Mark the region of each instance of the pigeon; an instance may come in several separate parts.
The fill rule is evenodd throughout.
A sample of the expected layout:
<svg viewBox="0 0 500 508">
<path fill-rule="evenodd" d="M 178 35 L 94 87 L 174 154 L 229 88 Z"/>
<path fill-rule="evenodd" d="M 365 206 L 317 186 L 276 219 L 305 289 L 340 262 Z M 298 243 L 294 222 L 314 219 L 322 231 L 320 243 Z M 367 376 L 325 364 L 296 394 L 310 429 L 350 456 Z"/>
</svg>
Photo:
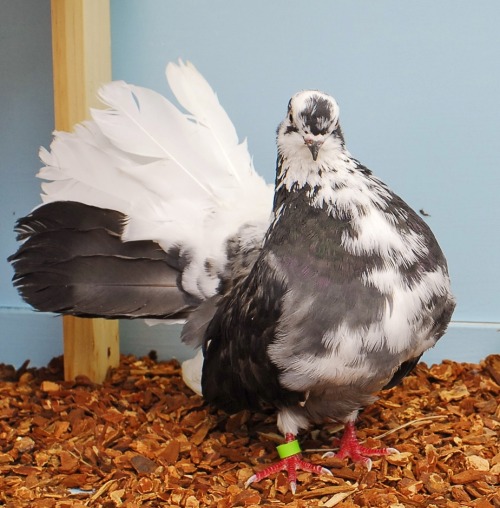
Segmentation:
<svg viewBox="0 0 500 508">
<path fill-rule="evenodd" d="M 211 88 L 191 63 L 168 64 L 167 79 L 185 114 L 153 91 L 119 82 L 106 85 L 99 94 L 110 109 L 93 112 L 93 120 L 78 126 L 73 134 L 57 133 L 50 152 L 42 150 L 43 204 L 18 222 L 16 228 L 22 244 L 10 260 L 15 268 L 14 283 L 25 300 L 39 310 L 82 316 L 183 319 L 182 340 L 201 351 L 183 364 L 183 378 L 209 404 L 230 413 L 272 407 L 277 413 L 277 425 L 285 440 L 278 448 L 279 460 L 248 478 L 246 486 L 285 470 L 292 492 L 296 491 L 298 470 L 331 475 L 329 469 L 304 461 L 297 436 L 314 424 L 339 421 L 345 426 L 337 456 L 371 467 L 371 457 L 392 454 L 395 448 L 367 448 L 358 441 L 354 427 L 359 411 L 376 400 L 377 392 L 398 384 L 445 332 L 455 306 L 445 257 L 429 227 L 416 212 L 348 152 L 339 122 L 339 106 L 332 96 L 316 90 L 300 91 L 289 100 L 286 116 L 277 128 L 277 160 L 275 186 L 267 185 L 255 170 L 245 142 L 239 144 L 236 131 Z"/>
</svg>

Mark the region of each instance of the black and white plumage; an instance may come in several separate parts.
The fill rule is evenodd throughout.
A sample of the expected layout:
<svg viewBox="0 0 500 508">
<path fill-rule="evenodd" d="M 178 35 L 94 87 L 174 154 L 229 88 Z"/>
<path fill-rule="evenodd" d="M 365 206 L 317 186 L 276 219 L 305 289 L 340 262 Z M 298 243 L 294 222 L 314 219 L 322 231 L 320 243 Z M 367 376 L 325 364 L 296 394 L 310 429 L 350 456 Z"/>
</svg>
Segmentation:
<svg viewBox="0 0 500 508">
<path fill-rule="evenodd" d="M 338 121 L 338 106 L 331 97 L 315 91 L 296 94 L 290 102 L 286 119 L 280 124 L 277 135 L 278 157 L 273 220 L 266 234 L 260 255 L 245 281 L 223 298 L 205 336 L 206 350 L 202 384 L 205 398 L 229 411 L 258 406 L 263 401 L 278 408 L 278 425 L 283 434 L 295 435 L 312 421 L 337 420 L 351 425 L 360 409 L 374 401 L 376 392 L 394 384 L 410 371 L 425 350 L 432 346 L 445 331 L 455 305 L 451 292 L 445 259 L 431 231 L 413 210 L 348 153 Z M 364 461 L 358 445 L 351 440 L 345 445 L 346 453 Z"/>
<path fill-rule="evenodd" d="M 301 91 L 290 100 L 287 115 L 277 130 L 278 159 L 275 190 L 266 185 L 254 170 L 245 145 L 238 143 L 234 128 L 207 83 L 190 64 L 168 65 L 167 76 L 178 101 L 191 113 L 185 116 L 154 92 L 121 83 L 108 84 L 100 94 L 111 110 L 93 112 L 94 120 L 78 127 L 74 134 L 58 134 L 49 152 L 41 152 L 46 165 L 39 176 L 52 181 L 43 185 L 46 203 L 17 224 L 23 244 L 13 257 L 16 284 L 25 299 L 39 309 L 85 316 L 187 318 L 183 334 L 185 341 L 203 348 L 204 357 L 186 364 L 185 378 L 194 386 L 202 364 L 201 388 L 206 401 L 230 412 L 269 404 L 277 409 L 279 430 L 290 439 L 312 423 L 332 419 L 346 423 L 347 437 L 341 454 L 369 463 L 351 431 L 358 411 L 375 400 L 376 392 L 397 382 L 444 333 L 454 308 L 445 258 L 430 229 L 416 213 L 347 151 L 339 122 L 339 110 L 334 98 L 317 91 Z M 281 465 L 288 468 L 294 484 L 289 458 Z M 251 478 L 255 481 L 275 470 Z"/>
</svg>

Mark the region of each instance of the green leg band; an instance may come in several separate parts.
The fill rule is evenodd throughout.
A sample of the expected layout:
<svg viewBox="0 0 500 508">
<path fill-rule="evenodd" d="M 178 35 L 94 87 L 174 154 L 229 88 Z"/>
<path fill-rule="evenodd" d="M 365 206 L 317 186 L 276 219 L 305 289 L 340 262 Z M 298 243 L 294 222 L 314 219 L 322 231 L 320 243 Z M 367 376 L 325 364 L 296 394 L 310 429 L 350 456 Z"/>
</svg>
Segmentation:
<svg viewBox="0 0 500 508">
<path fill-rule="evenodd" d="M 298 440 L 294 440 L 278 446 L 277 445 L 277 449 L 280 459 L 284 459 L 289 457 L 300 453 L 301 449 Z"/>
</svg>

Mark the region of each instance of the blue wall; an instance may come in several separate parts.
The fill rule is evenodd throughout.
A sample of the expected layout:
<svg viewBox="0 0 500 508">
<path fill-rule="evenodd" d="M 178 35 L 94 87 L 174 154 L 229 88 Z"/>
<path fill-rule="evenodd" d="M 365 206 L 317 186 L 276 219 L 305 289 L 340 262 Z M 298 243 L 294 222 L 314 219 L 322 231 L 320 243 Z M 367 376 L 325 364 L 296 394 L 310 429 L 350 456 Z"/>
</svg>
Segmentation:
<svg viewBox="0 0 500 508">
<path fill-rule="evenodd" d="M 26 0 L 20 1 L 0 0 L 0 219 L 0 362 L 20 365 L 26 358 L 31 358 L 34 364 L 43 365 L 61 351 L 61 336 L 59 319 L 33 313 L 20 298 L 11 283 L 12 270 L 5 259 L 17 249 L 13 227 L 16 219 L 24 215 L 39 203 L 40 183 L 34 176 L 39 169 L 38 150 L 41 145 L 47 146 L 50 142 L 54 124 L 53 107 L 50 0 Z"/>
<path fill-rule="evenodd" d="M 454 288 L 459 302 L 450 332 L 426 358 L 429 363 L 445 357 L 474 361 L 499 350 L 500 296 L 500 242 L 499 225 L 500 153 L 497 146 L 500 129 L 500 67 L 498 63 L 500 4 L 495 0 L 453 0 L 405 2 L 398 0 L 272 0 L 212 0 L 206 3 L 195 0 L 112 0 L 113 77 L 150 87 L 168 95 L 163 72 L 167 60 L 190 59 L 211 82 L 242 137 L 248 137 L 256 168 L 270 181 L 274 179 L 275 129 L 284 114 L 289 96 L 301 88 L 319 88 L 336 96 L 341 108 L 341 119 L 349 150 L 417 209 L 423 208 L 430 215 L 427 219 L 447 254 Z M 51 62 L 28 55 L 22 59 L 17 49 L 3 50 L 4 27 L 2 22 L 1 131 L 15 125 L 20 134 L 1 141 L 2 201 L 0 320 L 4 317 L 0 333 L 9 332 L 9 339 L 0 336 L 0 346 L 10 340 L 18 344 L 36 340 L 31 335 L 55 336 L 59 329 L 56 319 L 12 309 L 23 305 L 9 284 L 11 270 L 3 260 L 14 248 L 12 221 L 38 203 L 39 182 L 35 180 L 37 145 L 47 145 L 52 127 L 47 70 Z M 122 324 L 122 350 L 141 354 L 154 346 L 163 357 L 184 355 L 174 339 L 174 348 L 162 348 L 163 328 L 148 328 L 140 323 Z M 20 21 L 31 13 L 38 19 L 22 32 L 25 47 L 39 50 L 50 44 L 50 33 L 42 45 L 38 38 L 47 14 L 36 13 L 48 6 L 48 0 L 17 2 L 4 1 L 0 5 L 31 5 Z M 4 59 L 9 70 L 31 56 L 33 61 L 11 79 L 11 97 L 4 101 Z M 31 101 L 21 93 L 26 72 L 35 72 L 41 83 L 31 84 L 31 93 L 43 93 L 45 98 Z M 22 348 L 15 354 L 7 347 L 2 361 L 19 362 L 27 356 Z M 16 100 L 20 103 L 13 118 L 4 126 L 4 112 Z M 8 40 L 16 36 L 16 29 L 9 29 Z M 40 363 L 46 359 L 34 353 Z"/>
<path fill-rule="evenodd" d="M 0 303 L 2 307 L 17 306 L 22 303 L 10 281 L 12 272 L 5 259 L 16 247 L 13 225 L 16 219 L 24 215 L 39 202 L 39 182 L 33 177 L 40 166 L 37 153 L 40 146 L 50 143 L 54 122 L 53 112 L 50 0 L 26 0 L 22 2 L 12 2 L 8 0 L 0 0 L 1 23 L 0 21 L 0 171 L 1 178 L 0 193 L 1 214 L 0 219 Z"/>
</svg>

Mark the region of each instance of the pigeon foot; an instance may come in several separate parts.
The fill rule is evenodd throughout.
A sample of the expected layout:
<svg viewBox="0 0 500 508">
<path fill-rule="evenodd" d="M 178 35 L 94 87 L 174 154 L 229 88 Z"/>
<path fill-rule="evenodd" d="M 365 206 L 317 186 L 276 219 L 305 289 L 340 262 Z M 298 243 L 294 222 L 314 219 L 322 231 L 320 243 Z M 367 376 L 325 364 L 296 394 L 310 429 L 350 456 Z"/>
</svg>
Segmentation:
<svg viewBox="0 0 500 508">
<path fill-rule="evenodd" d="M 372 463 L 370 457 L 375 456 L 383 456 L 390 455 L 394 453 L 398 453 L 398 450 L 394 448 L 369 448 L 361 445 L 358 440 L 355 431 L 355 427 L 353 422 L 348 422 L 345 426 L 344 434 L 340 440 L 340 448 L 337 453 L 329 452 L 325 453 L 322 457 L 327 457 L 334 456 L 341 459 L 348 457 L 355 463 L 360 463 L 365 466 L 368 471 L 371 471 Z"/>
<path fill-rule="evenodd" d="M 245 488 L 253 483 L 258 482 L 278 472 L 286 470 L 291 492 L 295 495 L 297 483 L 297 471 L 300 470 L 313 473 L 332 475 L 330 471 L 324 467 L 307 462 L 302 459 L 298 442 L 293 434 L 286 434 L 286 443 L 277 447 L 281 460 L 264 469 L 251 476 L 245 483 Z"/>
</svg>

